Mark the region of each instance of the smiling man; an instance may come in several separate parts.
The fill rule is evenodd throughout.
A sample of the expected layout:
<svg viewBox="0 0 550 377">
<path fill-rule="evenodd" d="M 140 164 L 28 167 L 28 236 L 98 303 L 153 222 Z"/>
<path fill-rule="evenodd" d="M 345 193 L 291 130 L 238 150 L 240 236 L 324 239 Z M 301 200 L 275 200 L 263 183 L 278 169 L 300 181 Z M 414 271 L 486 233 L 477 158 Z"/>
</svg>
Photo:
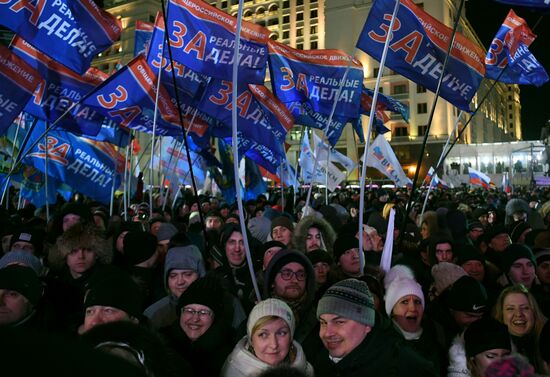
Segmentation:
<svg viewBox="0 0 550 377">
<path fill-rule="evenodd" d="M 366 283 L 355 279 L 347 279 L 337 283 L 328 289 L 319 302 L 317 312 L 320 323 L 320 330 L 319 334 L 326 351 L 318 353 L 312 363 L 317 376 L 333 376 L 337 375 L 350 377 L 361 376 L 384 376 L 388 375 L 405 376 L 432 376 L 437 375 L 430 364 L 404 345 L 389 321 L 380 318 L 376 318 L 373 299 Z"/>
</svg>

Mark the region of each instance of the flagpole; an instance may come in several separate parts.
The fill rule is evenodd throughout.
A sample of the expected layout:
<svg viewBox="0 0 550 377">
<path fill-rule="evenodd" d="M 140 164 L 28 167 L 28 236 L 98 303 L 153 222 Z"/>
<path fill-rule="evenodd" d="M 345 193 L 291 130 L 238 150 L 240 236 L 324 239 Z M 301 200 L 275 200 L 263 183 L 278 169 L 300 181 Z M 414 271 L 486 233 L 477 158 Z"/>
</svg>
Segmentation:
<svg viewBox="0 0 550 377">
<path fill-rule="evenodd" d="M 390 42 L 392 38 L 392 31 L 400 5 L 400 0 L 397 0 L 395 4 L 384 46 L 382 54 L 378 73 L 372 100 L 367 131 L 367 135 L 365 137 L 365 145 L 361 170 L 360 187 L 359 218 L 359 247 L 360 269 L 362 275 L 365 267 L 365 256 L 363 250 L 363 241 L 364 207 L 365 186 L 367 165 L 367 159 L 370 142 L 373 123 L 374 123 L 376 108 L 380 86 Z"/>
<path fill-rule="evenodd" d="M 170 157 L 168 165 L 167 170 L 170 169 L 171 171 L 170 177 L 173 177 L 176 170 L 178 161 L 176 161 L 174 165 L 173 169 L 171 169 L 171 161 L 173 156 L 173 152 Z M 179 159 L 183 152 L 184 144 L 182 141 L 180 148 L 177 153 L 177 160 L 179 160 Z M 165 195 L 163 199 L 163 204 L 162 209 L 164 212 L 167 202 L 168 195 Z M 164 181 L 164 174 L 163 176 L 163 183 Z"/>
<path fill-rule="evenodd" d="M 296 161 L 296 165 L 293 184 L 297 185 L 298 183 L 298 169 L 301 167 L 299 162 L 299 158 L 300 156 L 298 156 L 298 160 Z M 302 126 L 301 132 L 300 143 L 300 154 L 301 156 L 301 148 L 304 138 L 306 134 L 307 130 L 305 126 Z M 296 207 L 297 193 L 299 187 L 295 187 L 294 190 L 294 208 Z"/>
<path fill-rule="evenodd" d="M 337 106 L 342 89 L 346 82 L 347 76 L 351 68 L 357 48 L 354 49 L 353 55 L 349 56 L 348 64 L 342 78 L 336 94 L 330 114 L 325 127 L 323 131 L 324 135 L 327 139 L 327 144 L 330 145 L 330 141 L 328 139 L 328 133 L 330 125 L 334 116 L 335 111 Z M 319 156 L 317 145 L 314 149 L 315 153 L 315 157 L 313 167 L 312 176 L 312 180 L 307 195 L 305 209 L 304 213 L 304 217 L 308 215 L 309 207 L 311 199 L 311 195 L 314 181 L 315 181 L 317 169 L 319 162 L 318 154 Z M 327 178 L 328 176 L 328 165 L 327 168 Z M 328 196 L 328 187 L 326 187 L 327 193 Z"/>
<path fill-rule="evenodd" d="M 458 115 L 456 120 L 455 123 L 453 130 L 448 136 L 446 143 L 443 148 L 436 166 L 438 168 L 440 165 L 447 148 L 449 145 L 451 135 L 454 135 L 458 127 L 459 122 L 461 117 L 463 113 L 462 109 Z M 435 174 L 437 174 L 437 169 L 434 169 L 434 173 L 430 178 L 430 180 L 427 194 L 424 201 L 420 217 L 421 219 L 425 211 L 427 205 L 428 199 L 432 189 L 432 184 Z"/>
<path fill-rule="evenodd" d="M 451 38 L 445 57 L 436 89 L 434 101 L 432 105 L 425 133 L 418 160 L 409 198 L 406 208 L 406 215 L 403 220 L 403 225 L 405 225 L 411 210 L 411 205 L 417 184 L 424 153 L 429 136 L 429 132 L 432 124 L 443 81 L 444 75 L 453 47 L 461 15 L 465 0 L 460 0 L 460 4 L 456 14 L 456 18 L 454 22 Z"/>
<path fill-rule="evenodd" d="M 124 221 L 128 221 L 127 210 L 128 209 L 127 202 L 127 195 L 129 195 L 129 191 L 127 189 L 129 184 L 128 183 L 128 177 L 130 176 L 128 173 L 128 162 L 130 154 L 130 149 L 132 148 L 128 144 L 126 148 L 124 169 L 123 178 L 123 201 L 124 217 Z"/>
<path fill-rule="evenodd" d="M 22 183 L 20 187 L 19 194 L 17 208 L 18 210 L 21 209 L 22 195 L 22 190 L 24 186 Z"/>
<path fill-rule="evenodd" d="M 244 6 L 243 5 L 243 0 L 239 0 L 234 50 L 233 52 L 234 60 L 232 74 L 232 135 L 233 165 L 235 184 L 241 231 L 246 254 L 247 262 L 257 301 L 261 301 L 261 297 L 256 278 L 249 246 L 247 230 L 245 223 L 243 206 L 240 186 L 239 169 L 238 140 L 237 128 L 238 124 L 237 104 L 238 88 L 239 59 L 240 39 Z"/>
<path fill-rule="evenodd" d="M 48 174 L 49 150 L 48 137 L 48 134 L 46 131 L 45 139 L 45 151 L 44 172 L 45 191 L 46 203 L 46 221 L 49 221 L 50 216 L 49 215 L 49 190 L 48 183 L 49 179 Z M 48 131 L 49 127 L 48 122 L 46 122 L 46 129 L 47 132 Z"/>
<path fill-rule="evenodd" d="M 11 152 L 12 160 L 12 167 L 9 169 L 12 170 L 15 163 L 15 159 L 13 159 L 13 157 L 15 154 L 16 143 L 17 141 L 19 132 L 21 127 L 23 115 L 23 113 L 22 112 L 19 116 L 19 121 L 18 121 L 16 130 L 14 138 L 12 145 L 12 154 Z M 10 209 L 9 208 L 9 193 L 8 195 L 8 199 L 6 203 L 6 210 Z M 6 179 L 7 185 L 8 188 L 9 186 L 10 176 Z"/>
<path fill-rule="evenodd" d="M 167 44 L 170 61 L 171 68 L 172 72 L 176 72 L 172 55 L 172 51 L 171 46 L 170 39 L 168 38 L 169 26 L 167 22 L 167 13 L 165 4 L 165 0 L 161 0 L 162 10 L 164 19 L 166 23 L 165 37 L 165 41 Z M 191 161 L 190 151 L 187 139 L 185 136 L 184 138 L 187 159 L 189 166 L 189 172 L 191 176 L 192 186 L 194 191 L 194 195 L 198 204 L 199 201 L 198 196 L 198 192 L 197 187 L 195 182 L 195 178 Z M 184 120 L 181 111 L 181 102 L 179 96 L 179 91 L 175 89 L 175 97 L 177 105 L 180 124 L 183 134 L 185 135 L 186 129 L 185 131 Z M 198 211 L 205 243 L 206 249 L 208 249 L 208 239 L 205 226 L 204 217 L 202 211 Z M 172 78 L 174 87 L 177 88 L 177 84 L 175 75 L 173 73 Z M 236 62 L 239 59 L 235 59 Z"/>
<path fill-rule="evenodd" d="M 116 172 L 116 163 L 115 165 L 115 169 L 113 169 L 113 173 L 112 178 L 113 181 L 111 189 L 111 196 L 110 205 L 109 216 L 111 217 L 113 216 L 114 202 L 115 183 L 116 179 L 115 180 Z"/>
<path fill-rule="evenodd" d="M 127 187 L 127 196 L 122 197 L 126 201 L 123 208 L 127 208 L 130 206 L 131 196 L 131 183 L 134 176 L 134 170 L 132 167 L 132 158 L 134 154 L 134 142 L 136 132 L 133 129 L 131 132 L 130 142 L 129 149 L 130 147 L 130 152 L 128 156 L 129 168 L 128 166 L 129 172 L 124 174 L 124 179 L 128 179 L 129 183 Z M 138 161 L 139 164 L 139 158 Z"/>
</svg>

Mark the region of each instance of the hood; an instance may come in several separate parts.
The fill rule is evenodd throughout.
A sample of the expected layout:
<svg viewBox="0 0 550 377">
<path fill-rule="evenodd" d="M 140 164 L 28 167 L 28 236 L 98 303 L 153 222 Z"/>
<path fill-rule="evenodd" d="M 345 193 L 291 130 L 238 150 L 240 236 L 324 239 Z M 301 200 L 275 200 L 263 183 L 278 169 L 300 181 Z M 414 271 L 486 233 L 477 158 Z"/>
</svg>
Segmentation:
<svg viewBox="0 0 550 377">
<path fill-rule="evenodd" d="M 315 227 L 319 229 L 322 235 L 328 253 L 333 257 L 333 245 L 336 239 L 336 234 L 331 225 L 326 220 L 312 216 L 307 216 L 300 220 L 300 222 L 296 225 L 293 236 L 293 243 L 297 250 L 305 253 L 307 232 L 310 227 Z"/>
</svg>

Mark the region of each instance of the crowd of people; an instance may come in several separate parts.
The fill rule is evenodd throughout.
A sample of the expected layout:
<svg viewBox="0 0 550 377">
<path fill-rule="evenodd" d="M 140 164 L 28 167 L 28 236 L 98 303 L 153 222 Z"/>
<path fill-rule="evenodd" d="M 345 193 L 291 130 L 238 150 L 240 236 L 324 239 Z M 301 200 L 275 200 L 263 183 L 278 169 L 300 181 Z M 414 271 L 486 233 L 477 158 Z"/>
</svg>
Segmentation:
<svg viewBox="0 0 550 377">
<path fill-rule="evenodd" d="M 143 375 L 150 377 L 365 376 L 521 376 L 550 375 L 550 327 L 546 319 L 550 314 L 550 189 L 518 189 L 514 194 L 466 188 L 431 191 L 426 212 L 421 213 L 422 193 L 407 212 L 405 208 L 410 194 L 406 189 L 373 189 L 366 191 L 363 229 L 358 229 L 359 193 L 341 188 L 327 198 L 317 193 L 308 208 L 303 195 L 272 193 L 243 203 L 245 227 L 241 227 L 238 206 L 211 195 L 186 192 L 173 208 L 152 207 L 139 200 L 124 213 L 109 216 L 106 207 L 80 197 L 49 207 L 50 219 L 45 208 L 1 209 L 2 250 L 0 261 L 0 352 L 19 375 Z M 389 241 L 393 243 L 391 269 L 380 268 L 383 249 Z M 393 211 L 393 234 L 387 234 L 388 222 Z M 62 352 L 63 362 L 53 361 Z"/>
</svg>

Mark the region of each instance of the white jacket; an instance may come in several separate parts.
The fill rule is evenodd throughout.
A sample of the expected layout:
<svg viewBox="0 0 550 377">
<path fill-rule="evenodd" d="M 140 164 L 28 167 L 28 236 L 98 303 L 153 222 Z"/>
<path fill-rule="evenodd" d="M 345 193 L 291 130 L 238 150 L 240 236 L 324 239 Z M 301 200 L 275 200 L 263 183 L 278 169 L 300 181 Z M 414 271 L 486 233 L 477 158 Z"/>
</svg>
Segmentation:
<svg viewBox="0 0 550 377">
<path fill-rule="evenodd" d="M 239 341 L 230 355 L 229 355 L 224 364 L 220 375 L 223 377 L 255 377 L 272 366 L 258 359 L 257 357 L 247 350 L 248 340 L 246 336 Z M 293 340 L 293 345 L 296 350 L 296 357 L 294 361 L 290 366 L 299 370 L 304 373 L 309 377 L 314 377 L 313 367 L 306 360 L 304 353 L 300 344 Z"/>
</svg>

